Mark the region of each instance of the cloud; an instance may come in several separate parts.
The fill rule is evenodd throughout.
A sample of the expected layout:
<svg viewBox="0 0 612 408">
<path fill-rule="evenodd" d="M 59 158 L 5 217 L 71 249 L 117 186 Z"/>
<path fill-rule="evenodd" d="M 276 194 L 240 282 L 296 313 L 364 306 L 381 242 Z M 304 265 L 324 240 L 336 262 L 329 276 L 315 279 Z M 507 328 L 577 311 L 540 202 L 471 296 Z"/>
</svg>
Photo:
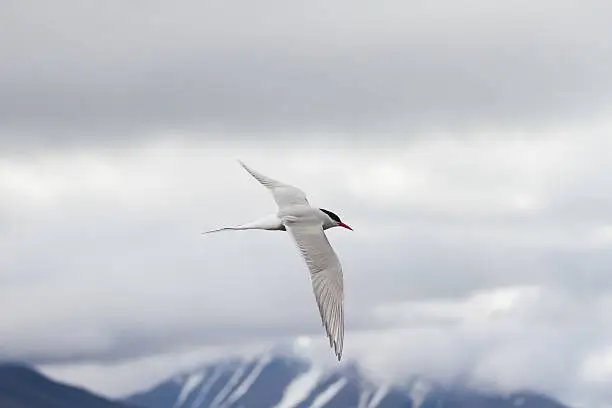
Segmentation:
<svg viewBox="0 0 612 408">
<path fill-rule="evenodd" d="M 363 359 L 374 374 L 387 378 L 399 375 L 420 374 L 436 379 L 454 380 L 460 378 L 475 386 L 509 391 L 528 388 L 555 395 L 568 402 L 601 402 L 606 400 L 608 392 L 603 384 L 608 373 L 605 357 L 611 336 L 607 309 L 610 298 L 609 294 L 590 297 L 577 297 L 568 290 L 550 286 L 514 286 L 475 292 L 470 296 L 455 300 L 409 302 L 378 307 L 378 315 L 395 322 L 399 328 L 378 337 L 373 332 L 369 336 L 372 342 L 376 337 L 379 350 L 375 353 L 363 347 Z"/>
<path fill-rule="evenodd" d="M 125 143 L 126 139 L 140 141 L 150 132 L 181 129 L 196 137 L 251 139 L 254 132 L 279 141 L 305 132 L 322 139 L 330 132 L 337 138 L 367 141 L 370 131 L 400 139 L 429 130 L 469 134 L 471 129 L 541 129 L 553 123 L 569 123 L 607 114 L 612 86 L 606 38 L 612 36 L 608 6 L 594 0 L 577 6 L 571 2 L 514 2 L 502 5 L 478 1 L 428 3 L 389 1 L 374 10 L 368 2 L 311 2 L 298 9 L 275 0 L 268 0 L 254 5 L 192 1 L 181 4 L 104 2 L 90 2 L 77 6 L 64 0 L 46 8 L 32 2 L 12 2 L 2 18 L 0 36 L 21 39 L 3 48 L 0 68 L 2 143 L 37 146 Z"/>
</svg>

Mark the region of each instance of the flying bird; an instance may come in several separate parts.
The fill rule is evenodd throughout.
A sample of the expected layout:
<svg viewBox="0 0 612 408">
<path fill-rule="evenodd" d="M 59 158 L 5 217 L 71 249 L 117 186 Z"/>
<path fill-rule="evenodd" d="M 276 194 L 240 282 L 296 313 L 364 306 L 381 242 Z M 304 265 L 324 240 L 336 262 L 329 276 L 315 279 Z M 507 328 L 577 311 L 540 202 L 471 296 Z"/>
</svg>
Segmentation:
<svg viewBox="0 0 612 408">
<path fill-rule="evenodd" d="M 335 227 L 341 227 L 351 230 L 353 229 L 341 221 L 337 214 L 325 209 L 312 207 L 308 201 L 304 192 L 297 188 L 266 176 L 251 168 L 239 160 L 239 164 L 259 182 L 270 191 L 278 207 L 275 214 L 269 215 L 252 222 L 232 227 L 226 227 L 204 232 L 205 234 L 227 230 L 254 230 L 287 231 L 294 241 L 309 270 L 313 290 L 323 326 L 332 348 L 338 360 L 342 357 L 344 337 L 344 297 L 342 268 L 337 255 L 331 246 L 323 230 Z"/>
</svg>

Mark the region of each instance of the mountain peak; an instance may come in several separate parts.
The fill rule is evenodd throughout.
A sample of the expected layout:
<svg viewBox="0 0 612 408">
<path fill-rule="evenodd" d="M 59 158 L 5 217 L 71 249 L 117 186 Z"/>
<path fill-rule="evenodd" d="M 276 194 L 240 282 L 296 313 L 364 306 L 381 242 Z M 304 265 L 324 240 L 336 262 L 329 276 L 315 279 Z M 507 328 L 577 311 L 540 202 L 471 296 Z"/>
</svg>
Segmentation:
<svg viewBox="0 0 612 408">
<path fill-rule="evenodd" d="M 50 379 L 31 367 L 22 363 L 7 362 L 0 364 L 0 407 L 47 408 L 127 408 L 134 407 L 125 403 L 115 402 L 89 392 L 83 389 L 54 381 Z"/>
<path fill-rule="evenodd" d="M 532 398 L 526 394 L 507 396 L 488 394 L 463 387 L 444 386 L 418 377 L 410 378 L 403 382 L 380 384 L 372 380 L 356 362 L 348 361 L 340 365 L 324 367 L 315 363 L 305 356 L 301 347 L 308 346 L 304 341 L 296 347 L 296 342 L 284 342 L 252 358 L 219 360 L 195 370 L 175 376 L 145 392 L 129 397 L 126 401 L 147 408 L 342 408 L 350 407 L 367 408 L 434 408 L 440 406 L 447 408 L 516 408 L 518 403 L 523 408 L 568 408 L 549 398 L 535 394 Z"/>
</svg>

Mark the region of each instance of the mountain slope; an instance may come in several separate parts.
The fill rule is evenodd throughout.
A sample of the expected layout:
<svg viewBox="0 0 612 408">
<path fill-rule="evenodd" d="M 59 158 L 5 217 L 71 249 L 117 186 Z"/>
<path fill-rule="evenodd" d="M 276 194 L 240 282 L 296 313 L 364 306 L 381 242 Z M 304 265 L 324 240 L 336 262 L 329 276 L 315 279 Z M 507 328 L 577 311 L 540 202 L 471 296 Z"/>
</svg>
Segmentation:
<svg viewBox="0 0 612 408">
<path fill-rule="evenodd" d="M 324 370 L 296 356 L 267 353 L 252 359 L 236 359 L 219 361 L 188 373 L 177 375 L 146 391 L 127 398 L 127 402 L 147 408 L 441 408 L 569 408 L 548 397 L 533 393 L 517 393 L 510 395 L 489 394 L 458 386 L 452 387 L 429 383 L 417 378 L 398 384 L 376 384 L 368 379 L 355 364 L 346 364 L 335 370 Z"/>
<path fill-rule="evenodd" d="M 115 402 L 93 394 L 85 390 L 56 382 L 42 375 L 36 371 L 24 365 L 16 364 L 0 364 L 0 407 L 5 408 L 111 408 L 135 408 L 125 403 Z"/>
</svg>

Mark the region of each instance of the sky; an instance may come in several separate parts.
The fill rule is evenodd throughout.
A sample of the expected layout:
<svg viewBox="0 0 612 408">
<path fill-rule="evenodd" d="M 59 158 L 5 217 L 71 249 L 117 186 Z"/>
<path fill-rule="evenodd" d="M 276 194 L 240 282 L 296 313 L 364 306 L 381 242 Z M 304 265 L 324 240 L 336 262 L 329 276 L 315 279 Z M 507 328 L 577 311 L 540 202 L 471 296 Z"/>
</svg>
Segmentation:
<svg viewBox="0 0 612 408">
<path fill-rule="evenodd" d="M 394 1 L 197 1 L 6 1 L 0 5 L 0 38 L 8 39 L 0 49 L 0 308 L 0 359 L 26 361 L 53 376 L 110 396 L 127 395 L 201 361 L 305 336 L 321 346 L 320 361 L 331 360 L 304 264 L 285 232 L 250 231 L 202 236 L 200 231 L 245 222 L 276 211 L 271 196 L 236 163 L 238 158 L 264 174 L 302 188 L 312 204 L 336 212 L 354 231 L 333 229 L 326 232 L 344 268 L 346 329 L 344 358 L 357 360 L 377 374 L 397 377 L 416 373 L 443 380 L 462 375 L 479 385 L 508 390 L 526 387 L 590 406 L 612 402 L 612 316 L 612 190 L 607 188 L 612 170 L 612 5 L 602 1 L 529 1 L 487 2 L 482 0 Z"/>
</svg>

